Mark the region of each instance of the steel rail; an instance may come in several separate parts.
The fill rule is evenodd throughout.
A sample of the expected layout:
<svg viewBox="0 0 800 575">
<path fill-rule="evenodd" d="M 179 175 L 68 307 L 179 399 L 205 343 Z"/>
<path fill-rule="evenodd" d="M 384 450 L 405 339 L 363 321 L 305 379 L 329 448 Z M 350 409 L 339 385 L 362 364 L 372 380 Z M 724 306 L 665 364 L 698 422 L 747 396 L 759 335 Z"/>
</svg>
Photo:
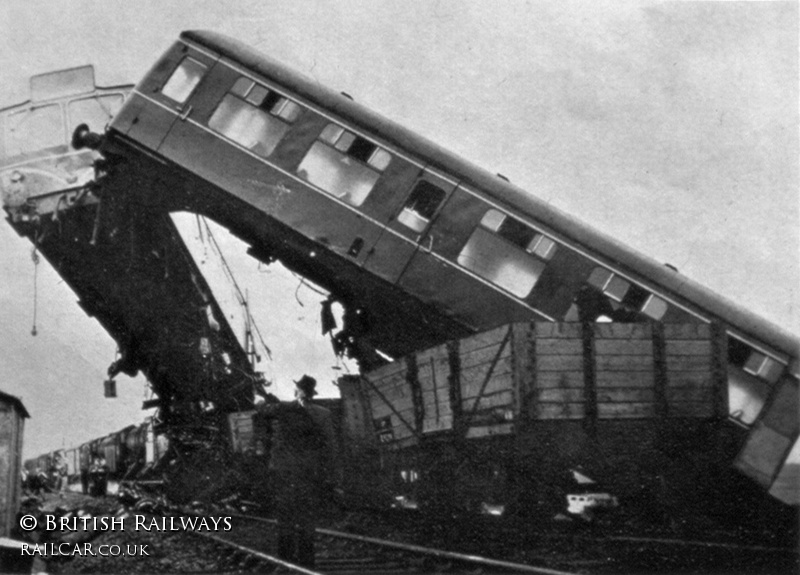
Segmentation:
<svg viewBox="0 0 800 575">
<path fill-rule="evenodd" d="M 693 540 L 684 540 L 667 538 L 645 537 L 608 536 L 594 541 L 606 541 L 640 543 L 649 543 L 680 546 L 712 548 L 720 548 L 745 551 L 751 551 L 800 554 L 798 549 L 787 547 L 755 545 L 744 545 L 733 543 Z"/>
<path fill-rule="evenodd" d="M 501 568 L 514 570 L 523 573 L 531 573 L 539 575 L 575 575 L 575 573 L 493 559 L 480 556 L 460 553 L 379 539 L 322 528 L 317 528 L 316 532 L 320 534 L 363 542 L 431 556 Z M 263 523 L 276 523 L 274 519 L 263 518 L 237 514 L 229 514 L 230 517 L 236 517 Z"/>
<path fill-rule="evenodd" d="M 236 543 L 221 537 L 204 532 L 189 530 L 185 532 L 209 539 L 222 544 L 232 547 L 263 560 L 289 569 L 296 573 L 300 573 L 304 575 L 327 575 L 317 571 L 310 570 L 306 568 L 286 561 L 279 558 L 253 549 Z"/>
</svg>

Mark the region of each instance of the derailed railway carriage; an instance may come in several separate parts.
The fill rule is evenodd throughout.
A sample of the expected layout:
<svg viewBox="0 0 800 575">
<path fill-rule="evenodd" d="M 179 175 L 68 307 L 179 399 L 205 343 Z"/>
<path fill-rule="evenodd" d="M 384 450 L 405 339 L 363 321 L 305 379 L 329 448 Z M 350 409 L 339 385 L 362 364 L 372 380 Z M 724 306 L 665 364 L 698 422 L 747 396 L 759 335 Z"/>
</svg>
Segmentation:
<svg viewBox="0 0 800 575">
<path fill-rule="evenodd" d="M 798 437 L 798 340 L 666 267 L 618 244 L 498 177 L 479 169 L 352 101 L 348 96 L 332 92 L 230 38 L 206 31 L 186 31 L 140 82 L 110 124 L 100 150 L 116 163 L 102 183 L 110 195 L 132 195 L 164 209 L 197 211 L 220 222 L 251 245 L 251 254 L 267 263 L 276 259 L 328 290 L 345 308 L 345 323 L 336 343 L 360 361 L 365 372 L 379 366 L 387 355 L 395 358 L 479 331 L 518 321 L 643 323 L 648 326 L 691 325 L 718 331 L 725 358 L 725 403 L 713 411 L 739 428 L 734 466 L 784 502 L 797 502 L 798 491 L 781 489 L 793 470 L 785 462 Z M 597 419 L 605 417 L 599 403 L 585 408 Z M 563 409 L 575 409 L 565 397 Z M 667 401 L 659 409 L 669 412 Z"/>
</svg>

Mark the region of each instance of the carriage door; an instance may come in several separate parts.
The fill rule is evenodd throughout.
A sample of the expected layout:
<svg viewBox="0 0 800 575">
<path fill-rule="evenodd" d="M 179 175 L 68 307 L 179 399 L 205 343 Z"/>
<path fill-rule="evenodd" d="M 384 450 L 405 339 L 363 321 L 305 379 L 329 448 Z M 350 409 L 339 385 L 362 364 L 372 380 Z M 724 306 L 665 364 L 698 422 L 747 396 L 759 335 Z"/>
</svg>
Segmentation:
<svg viewBox="0 0 800 575">
<path fill-rule="evenodd" d="M 430 232 L 430 227 L 446 200 L 458 184 L 426 167 L 413 185 L 405 198 L 398 206 L 379 239 L 377 240 L 365 265 L 367 269 L 393 283 L 397 282 L 407 265 L 418 249 L 429 249 L 434 239 Z"/>
<path fill-rule="evenodd" d="M 133 139 L 151 149 L 157 150 L 174 123 L 178 119 L 185 120 L 193 110 L 189 100 L 211 68 L 215 59 L 179 42 L 157 64 L 154 68 L 142 81 L 131 96 L 130 105 L 112 123 L 111 127 L 129 135 Z"/>
</svg>

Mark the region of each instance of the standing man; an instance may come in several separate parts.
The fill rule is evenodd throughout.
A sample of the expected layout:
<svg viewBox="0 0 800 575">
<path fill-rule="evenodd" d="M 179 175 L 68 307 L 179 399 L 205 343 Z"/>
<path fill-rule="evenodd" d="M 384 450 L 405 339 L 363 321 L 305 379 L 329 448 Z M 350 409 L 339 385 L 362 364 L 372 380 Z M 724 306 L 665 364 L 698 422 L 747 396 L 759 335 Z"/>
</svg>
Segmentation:
<svg viewBox="0 0 800 575">
<path fill-rule="evenodd" d="M 67 489 L 68 481 L 68 467 L 62 452 L 58 451 L 55 455 L 52 471 L 55 489 L 59 494 L 59 498 L 64 498 L 64 495 Z"/>
<path fill-rule="evenodd" d="M 295 382 L 295 402 L 263 403 L 256 408 L 272 421 L 272 446 L 270 456 L 270 469 L 272 473 L 275 498 L 275 509 L 278 526 L 278 556 L 287 561 L 308 567 L 314 567 L 314 537 L 317 514 L 325 499 L 333 496 L 333 486 L 340 484 L 340 476 L 337 443 L 329 410 L 313 403 L 312 399 L 316 394 L 316 381 L 312 376 L 305 375 Z"/>
</svg>

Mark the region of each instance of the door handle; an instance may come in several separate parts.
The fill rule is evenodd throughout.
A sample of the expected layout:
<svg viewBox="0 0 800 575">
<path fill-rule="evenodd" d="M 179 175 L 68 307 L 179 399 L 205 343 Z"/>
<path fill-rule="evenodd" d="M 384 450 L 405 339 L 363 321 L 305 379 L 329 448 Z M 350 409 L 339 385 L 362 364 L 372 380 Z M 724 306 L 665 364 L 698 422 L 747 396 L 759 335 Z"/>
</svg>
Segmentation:
<svg viewBox="0 0 800 575">
<path fill-rule="evenodd" d="M 190 104 L 183 110 L 179 116 L 179 118 L 183 121 L 185 121 L 191 112 L 193 108 Z"/>
</svg>

